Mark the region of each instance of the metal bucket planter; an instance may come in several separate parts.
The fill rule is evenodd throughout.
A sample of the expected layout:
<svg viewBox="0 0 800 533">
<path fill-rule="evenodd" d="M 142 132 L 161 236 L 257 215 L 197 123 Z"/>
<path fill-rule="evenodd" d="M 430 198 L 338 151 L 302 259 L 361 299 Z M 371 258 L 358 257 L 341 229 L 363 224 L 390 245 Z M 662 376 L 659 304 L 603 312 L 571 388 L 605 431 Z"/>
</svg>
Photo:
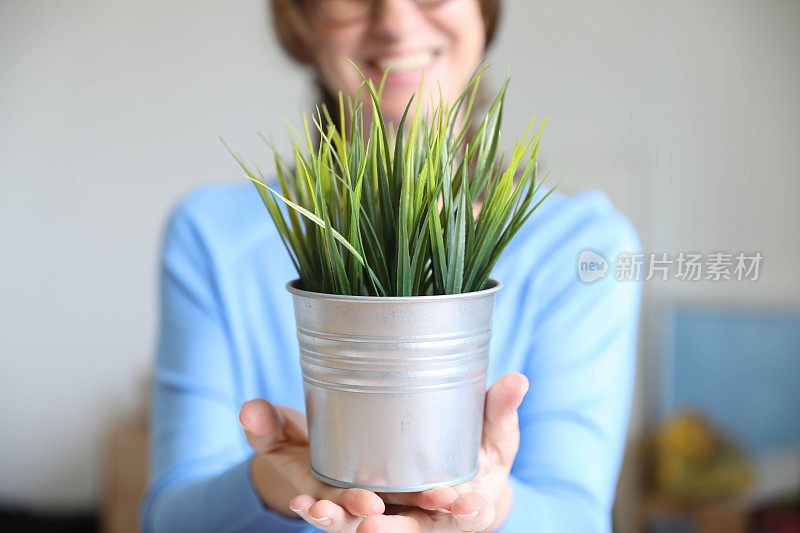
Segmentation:
<svg viewBox="0 0 800 533">
<path fill-rule="evenodd" d="M 486 372 L 495 293 L 503 286 L 492 279 L 483 291 L 452 295 L 409 297 L 340 296 L 302 291 L 297 280 L 286 284 L 293 296 L 301 358 L 313 475 L 329 484 L 342 487 L 357 487 L 382 492 L 413 492 L 469 480 L 477 473 L 486 386 Z"/>
</svg>

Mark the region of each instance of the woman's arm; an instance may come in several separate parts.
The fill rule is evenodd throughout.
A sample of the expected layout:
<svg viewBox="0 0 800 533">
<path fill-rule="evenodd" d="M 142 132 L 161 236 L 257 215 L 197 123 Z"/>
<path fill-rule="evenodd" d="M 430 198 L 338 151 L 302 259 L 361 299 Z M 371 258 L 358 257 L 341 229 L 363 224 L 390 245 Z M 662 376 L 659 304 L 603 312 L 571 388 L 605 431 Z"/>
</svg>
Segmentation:
<svg viewBox="0 0 800 533">
<path fill-rule="evenodd" d="M 174 213 L 167 230 L 164 244 L 161 286 L 161 320 L 158 356 L 153 383 L 151 415 L 151 457 L 149 489 L 142 510 L 142 526 L 145 531 L 264 531 L 289 532 L 307 530 L 307 525 L 301 520 L 286 517 L 264 506 L 251 481 L 250 466 L 252 451 L 248 446 L 238 422 L 239 403 L 235 393 L 238 376 L 224 325 L 224 315 L 217 296 L 211 256 L 191 215 L 191 210 L 185 201 Z"/>
<path fill-rule="evenodd" d="M 510 479 L 514 494 L 512 510 L 502 531 L 610 531 L 610 512 L 623 450 L 635 369 L 636 338 L 641 285 L 638 281 L 616 281 L 613 261 L 619 252 L 635 252 L 640 248 L 635 233 L 622 216 L 607 217 L 588 226 L 587 234 L 576 238 L 606 258 L 610 267 L 604 279 L 585 284 L 576 277 L 576 258 L 573 253 L 566 254 L 563 271 L 546 280 L 535 280 L 532 290 L 552 296 L 541 302 L 537 312 L 525 371 L 531 382 L 530 390 L 519 410 L 521 441 Z"/>
</svg>

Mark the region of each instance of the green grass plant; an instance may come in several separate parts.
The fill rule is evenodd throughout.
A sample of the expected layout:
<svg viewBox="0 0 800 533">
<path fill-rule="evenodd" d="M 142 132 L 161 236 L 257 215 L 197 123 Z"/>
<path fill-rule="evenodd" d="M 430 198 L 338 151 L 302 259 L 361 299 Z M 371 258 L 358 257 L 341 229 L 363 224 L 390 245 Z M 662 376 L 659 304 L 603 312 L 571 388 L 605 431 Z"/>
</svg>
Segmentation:
<svg viewBox="0 0 800 533">
<path fill-rule="evenodd" d="M 273 147 L 278 184 L 270 184 L 256 164 L 247 165 L 241 156 L 232 153 L 258 190 L 306 290 L 339 295 L 406 296 L 465 293 L 483 289 L 498 258 L 519 229 L 555 188 L 536 194 L 544 181 L 537 178 L 537 157 L 545 120 L 534 130 L 535 116 L 525 133 L 507 154 L 501 147 L 501 128 L 508 77 L 477 128 L 471 128 L 473 107 L 484 68 L 476 72 L 455 101 L 446 105 L 440 94 L 437 104 L 409 112 L 415 96 L 411 98 L 397 127 L 387 124 L 379 107 L 383 83 L 376 87 L 365 75 L 357 99 L 346 103 L 340 93 L 338 114 L 322 106 L 313 116 L 304 118 L 302 135 L 293 132 L 291 165 Z M 477 217 L 473 212 L 473 203 L 483 199 Z M 359 102 L 361 94 L 368 95 L 367 106 Z"/>
</svg>

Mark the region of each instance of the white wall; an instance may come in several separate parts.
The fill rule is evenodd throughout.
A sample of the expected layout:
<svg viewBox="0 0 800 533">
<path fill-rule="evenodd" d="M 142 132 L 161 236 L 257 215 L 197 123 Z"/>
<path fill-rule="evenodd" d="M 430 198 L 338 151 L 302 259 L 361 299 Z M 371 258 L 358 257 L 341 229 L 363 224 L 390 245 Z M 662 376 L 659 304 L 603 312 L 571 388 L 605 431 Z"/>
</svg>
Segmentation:
<svg viewBox="0 0 800 533">
<path fill-rule="evenodd" d="M 257 0 L 228 3 L 192 0 L 7 2 L 0 3 L 0 234 L 2 245 L 0 348 L 3 369 L 0 375 L 0 500 L 16 499 L 37 504 L 87 507 L 98 497 L 102 440 L 110 423 L 138 405 L 153 352 L 156 322 L 157 258 L 160 235 L 169 207 L 186 191 L 199 183 L 240 180 L 240 173 L 216 137 L 221 133 L 247 154 L 264 153 L 254 132 L 259 129 L 281 131 L 283 119 L 308 99 L 303 78 L 279 55 L 268 33 L 266 3 Z"/>
<path fill-rule="evenodd" d="M 742 301 L 797 303 L 800 299 L 800 280 L 796 271 L 800 262 L 800 42 L 800 3 L 792 0 L 747 1 L 713 0 L 683 1 L 660 2 L 652 14 L 660 21 L 656 38 L 659 52 L 652 85 L 654 124 L 658 125 L 651 134 L 652 176 L 648 176 L 646 200 L 650 213 L 642 230 L 652 251 L 697 250 L 760 251 L 765 256 L 759 283 L 723 283 L 652 285 L 653 293 Z"/>
<path fill-rule="evenodd" d="M 102 443 L 111 422 L 137 408 L 155 345 L 157 254 L 165 213 L 181 194 L 197 184 L 242 179 L 215 136 L 222 134 L 245 154 L 266 154 L 253 132 L 283 132 L 283 121 L 311 99 L 303 72 L 282 58 L 269 32 L 263 0 L 139 2 L 74 0 L 5 1 L 0 6 L 0 339 L 0 500 L 52 507 L 89 508 L 99 500 Z M 501 38 L 493 52 L 497 80 L 511 64 L 513 80 L 509 97 L 508 132 L 522 130 L 531 114 L 550 115 L 543 159 L 559 175 L 573 170 L 567 189 L 603 188 L 639 228 L 646 251 L 761 250 L 766 258 L 759 284 L 647 285 L 647 301 L 695 293 L 707 299 L 741 298 L 800 303 L 795 265 L 800 264 L 800 190 L 798 150 L 800 143 L 800 4 L 789 0 L 676 2 L 621 0 L 579 2 L 508 2 Z"/>
</svg>

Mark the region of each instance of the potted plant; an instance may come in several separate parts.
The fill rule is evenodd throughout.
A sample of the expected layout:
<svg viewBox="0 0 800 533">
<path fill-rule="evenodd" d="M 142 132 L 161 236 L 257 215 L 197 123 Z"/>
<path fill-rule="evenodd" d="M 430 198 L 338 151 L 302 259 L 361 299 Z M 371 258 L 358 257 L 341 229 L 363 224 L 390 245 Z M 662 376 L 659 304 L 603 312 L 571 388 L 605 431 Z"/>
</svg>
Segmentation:
<svg viewBox="0 0 800 533">
<path fill-rule="evenodd" d="M 538 196 L 537 155 L 544 123 L 531 135 L 534 119 L 522 139 L 517 141 L 505 166 L 500 134 L 507 79 L 474 133 L 469 135 L 472 109 L 483 70 L 477 72 L 452 104 L 439 103 L 424 113 L 419 107 L 410 114 L 413 95 L 397 128 L 386 125 L 380 106 L 381 89 L 365 77 L 358 95 L 369 93 L 369 106 L 340 99 L 337 120 L 323 107 L 304 125 L 304 138 L 294 137 L 292 166 L 274 150 L 278 185 L 270 185 L 256 165 L 252 169 L 237 155 L 233 154 L 256 186 L 300 277 L 286 285 L 293 295 L 304 385 L 313 474 L 328 484 L 387 492 L 412 492 L 467 480 L 477 474 L 494 297 L 502 284 L 488 278 L 497 259 L 516 232 L 553 189 Z M 477 216 L 472 208 L 478 198 L 483 201 Z"/>
</svg>

